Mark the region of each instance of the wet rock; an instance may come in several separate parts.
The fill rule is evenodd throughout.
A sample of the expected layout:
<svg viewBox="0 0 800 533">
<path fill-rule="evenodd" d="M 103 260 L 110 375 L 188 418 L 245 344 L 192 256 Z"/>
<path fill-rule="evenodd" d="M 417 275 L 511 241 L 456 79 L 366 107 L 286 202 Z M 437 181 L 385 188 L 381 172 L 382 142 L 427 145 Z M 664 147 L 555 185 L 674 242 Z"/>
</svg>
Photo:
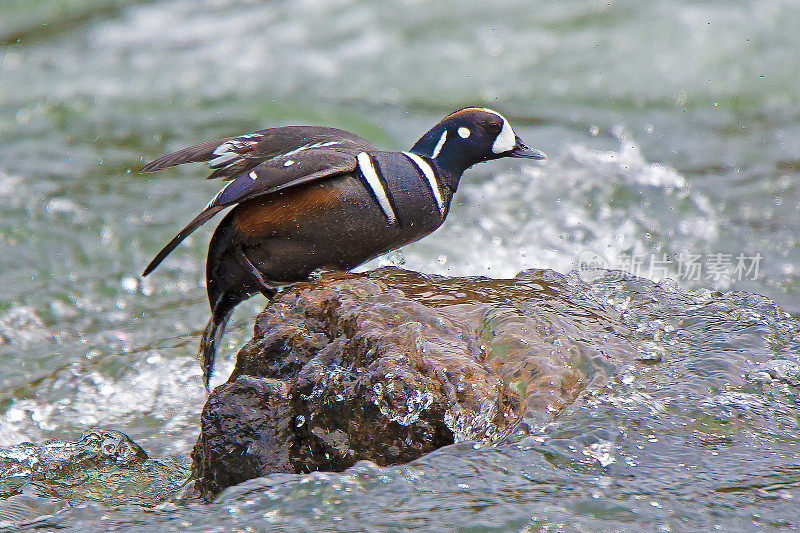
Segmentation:
<svg viewBox="0 0 800 533">
<path fill-rule="evenodd" d="M 10 494 L 19 486 L 32 482 L 39 482 L 67 478 L 77 471 L 108 466 L 129 466 L 143 462 L 149 458 L 144 450 L 123 433 L 114 430 L 97 428 L 84 432 L 77 441 L 48 440 L 42 444 L 24 443 L 0 448 L 0 495 Z"/>
<path fill-rule="evenodd" d="M 240 376 L 236 380 L 217 387 L 203 408 L 201 436 L 193 451 L 193 477 L 200 481 L 192 487 L 192 492 L 202 494 L 213 494 L 224 488 L 252 478 L 278 472 L 293 473 L 289 458 L 290 432 L 288 427 L 290 416 L 286 383 L 279 380 Z"/>
<path fill-rule="evenodd" d="M 193 453 L 194 490 L 208 497 L 233 484 L 275 472 L 340 471 L 364 459 L 383 465 L 407 462 L 452 442 L 499 439 L 524 417 L 548 420 L 579 395 L 603 387 L 617 362 L 631 361 L 638 352 L 625 340 L 627 333 L 614 315 L 575 289 L 577 282 L 549 271 L 528 271 L 511 280 L 431 277 L 391 268 L 360 274 L 325 272 L 308 282 L 293 285 L 274 298 L 256 320 L 254 338 L 238 353 L 236 366 L 228 382 L 213 391 L 202 413 L 202 433 Z"/>
<path fill-rule="evenodd" d="M 181 477 L 185 476 L 185 470 L 176 466 L 149 460 L 144 450 L 123 433 L 114 430 L 96 428 L 86 432 L 76 441 L 49 440 L 41 444 L 25 443 L 0 448 L 0 526 L 14 525 L 40 518 L 85 501 L 101 501 L 111 505 L 128 503 L 151 506 L 167 500 L 178 489 Z"/>
</svg>

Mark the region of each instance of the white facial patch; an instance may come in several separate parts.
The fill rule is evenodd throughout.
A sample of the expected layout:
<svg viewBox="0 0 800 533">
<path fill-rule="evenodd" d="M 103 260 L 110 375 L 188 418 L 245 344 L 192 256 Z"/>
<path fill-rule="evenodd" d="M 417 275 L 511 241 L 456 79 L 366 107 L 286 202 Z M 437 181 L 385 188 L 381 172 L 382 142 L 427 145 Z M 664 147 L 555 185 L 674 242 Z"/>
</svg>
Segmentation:
<svg viewBox="0 0 800 533">
<path fill-rule="evenodd" d="M 468 128 L 464 127 L 459 127 L 457 131 L 457 132 L 460 137 L 464 139 L 468 138 L 471 134 L 471 132 Z"/>
<path fill-rule="evenodd" d="M 502 116 L 498 115 L 503 122 L 502 128 L 495 140 L 492 146 L 492 152 L 495 154 L 499 154 L 511 151 L 516 147 L 516 136 L 508 122 Z"/>
</svg>

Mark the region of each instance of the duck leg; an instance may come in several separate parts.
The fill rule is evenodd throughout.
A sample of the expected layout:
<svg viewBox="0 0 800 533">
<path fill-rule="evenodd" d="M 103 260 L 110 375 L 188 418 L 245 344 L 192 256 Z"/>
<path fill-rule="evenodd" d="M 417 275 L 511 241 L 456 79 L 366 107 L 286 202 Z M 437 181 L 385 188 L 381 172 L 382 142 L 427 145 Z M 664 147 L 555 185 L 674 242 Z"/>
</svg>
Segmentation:
<svg viewBox="0 0 800 533">
<path fill-rule="evenodd" d="M 240 264 L 255 283 L 261 293 L 270 300 L 277 292 L 277 289 L 266 281 L 263 275 L 249 259 L 241 246 L 236 248 L 235 255 Z"/>
</svg>

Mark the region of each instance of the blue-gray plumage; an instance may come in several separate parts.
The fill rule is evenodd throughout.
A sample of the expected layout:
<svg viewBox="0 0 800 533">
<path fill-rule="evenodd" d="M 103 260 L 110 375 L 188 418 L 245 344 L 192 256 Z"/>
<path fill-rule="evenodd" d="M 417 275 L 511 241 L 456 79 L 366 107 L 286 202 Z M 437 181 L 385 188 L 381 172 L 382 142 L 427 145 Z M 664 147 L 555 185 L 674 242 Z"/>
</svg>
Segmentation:
<svg viewBox="0 0 800 533">
<path fill-rule="evenodd" d="M 207 262 L 207 292 L 212 313 L 201 340 L 202 365 L 206 387 L 210 378 L 217 346 L 234 307 L 257 292 L 272 298 L 281 284 L 303 280 L 315 269 L 328 266 L 348 270 L 376 256 L 416 240 L 436 230 L 445 219 L 462 173 L 475 163 L 502 157 L 545 158 L 544 154 L 525 146 L 499 112 L 471 106 L 449 115 L 427 132 L 408 152 L 381 151 L 360 136 L 339 129 L 310 126 L 292 126 L 261 130 L 247 135 L 209 141 L 169 154 L 144 166 L 141 172 L 151 172 L 189 162 L 205 162 L 214 170 L 209 177 L 230 180 L 208 203 L 206 207 L 155 256 L 142 275 L 148 275 L 182 240 L 217 213 L 234 205 L 211 237 Z"/>
</svg>

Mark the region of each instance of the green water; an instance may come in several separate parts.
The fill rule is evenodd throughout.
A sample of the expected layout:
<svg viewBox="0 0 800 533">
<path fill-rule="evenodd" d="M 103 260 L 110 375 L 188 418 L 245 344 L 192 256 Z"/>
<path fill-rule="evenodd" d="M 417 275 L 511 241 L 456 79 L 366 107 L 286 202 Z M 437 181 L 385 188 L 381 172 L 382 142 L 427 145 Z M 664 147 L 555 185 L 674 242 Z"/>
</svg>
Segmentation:
<svg viewBox="0 0 800 533">
<path fill-rule="evenodd" d="M 643 291 L 685 318 L 699 308 L 682 290 L 746 291 L 766 296 L 788 313 L 800 314 L 800 53 L 800 4 L 779 0 L 740 2 L 480 2 L 232 1 L 11 0 L 0 5 L 0 445 L 57 438 L 70 440 L 97 423 L 126 432 L 154 458 L 185 458 L 197 435 L 198 414 L 205 398 L 194 353 L 205 320 L 204 257 L 212 225 L 189 238 L 151 277 L 138 278 L 147 261 L 219 190 L 197 167 L 139 176 L 136 168 L 163 153 L 204 140 L 282 124 L 326 124 L 352 130 L 389 149 L 407 148 L 440 117 L 464 105 L 478 104 L 503 111 L 524 141 L 551 156 L 543 166 L 507 161 L 477 166 L 466 174 L 445 226 L 432 236 L 372 265 L 403 262 L 406 268 L 437 274 L 507 276 L 531 267 L 570 272 L 588 252 L 613 269 L 683 254 L 759 257 L 758 273 L 713 277 L 706 260 L 697 280 L 680 272 L 674 259 L 663 271 L 640 267 L 636 274 L 677 279 L 659 294 Z M 120 527 L 179 530 L 184 521 L 200 529 L 231 528 L 402 529 L 406 527 L 527 530 L 709 529 L 717 523 L 732 531 L 797 526 L 796 380 L 784 381 L 784 396 L 772 396 L 749 381 L 726 378 L 696 398 L 702 413 L 718 415 L 700 399 L 730 392 L 754 394 L 781 417 L 762 416 L 753 427 L 736 427 L 732 446 L 676 443 L 671 435 L 682 414 L 662 425 L 653 402 L 680 396 L 680 388 L 640 379 L 645 399 L 626 389 L 607 398 L 628 398 L 653 433 L 608 433 L 631 414 L 614 401 L 574 413 L 533 441 L 477 451 L 464 443 L 408 466 L 382 470 L 366 464 L 342 476 L 281 477 L 235 489 L 210 509 L 114 509 L 113 522 Z M 734 299 L 725 314 L 677 322 L 651 338 L 678 384 L 698 353 L 740 354 L 753 365 L 797 357 L 796 321 L 783 315 L 752 317 L 750 300 Z M 222 381 L 230 371 L 232 354 L 251 334 L 252 318 L 265 301 L 256 297 L 237 310 L 215 376 Z M 90 505 L 53 518 L 56 527 L 106 529 L 103 506 Z M 649 456 L 623 472 L 604 464 L 603 446 L 642 447 Z M 631 288 L 622 282 L 601 285 L 597 299 L 623 301 Z M 644 314 L 631 322 L 657 332 L 662 317 Z M 741 323 L 752 329 L 737 337 Z"/>
</svg>

